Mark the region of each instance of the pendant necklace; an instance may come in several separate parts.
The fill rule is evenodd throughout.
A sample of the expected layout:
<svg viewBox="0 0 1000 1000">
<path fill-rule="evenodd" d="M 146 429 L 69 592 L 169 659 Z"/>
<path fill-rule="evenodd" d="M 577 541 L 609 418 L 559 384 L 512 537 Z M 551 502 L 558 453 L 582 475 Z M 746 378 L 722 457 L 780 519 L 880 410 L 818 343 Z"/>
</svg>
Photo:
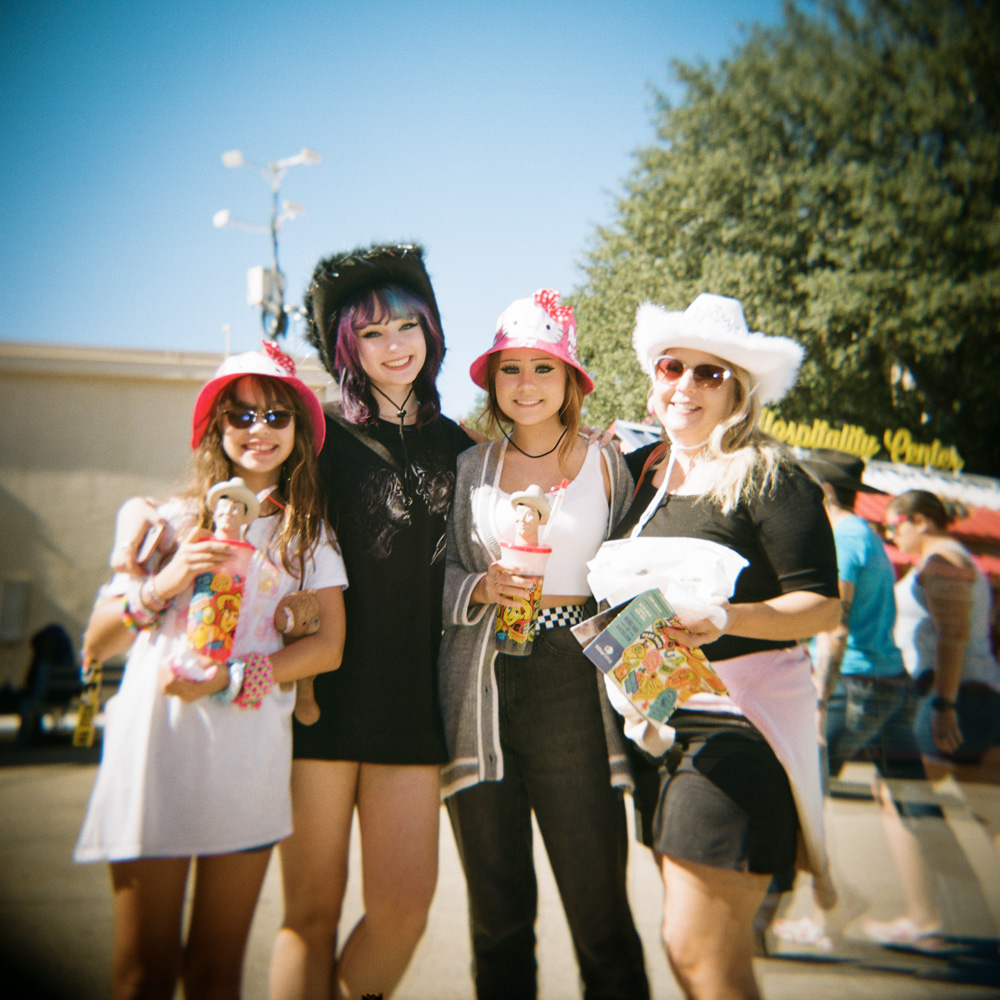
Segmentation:
<svg viewBox="0 0 1000 1000">
<path fill-rule="evenodd" d="M 398 410 L 396 414 L 401 426 L 406 416 L 406 405 L 410 398 L 413 394 L 414 388 L 412 384 L 407 395 L 401 404 L 397 404 L 382 390 L 374 383 L 374 382 L 370 382 L 371 386 L 393 405 Z"/>
<path fill-rule="evenodd" d="M 401 404 L 397 404 L 382 390 L 374 382 L 370 382 L 371 387 L 377 391 L 397 409 L 397 417 L 399 421 L 399 431 L 403 454 L 403 490 L 407 491 L 410 481 L 410 466 L 404 430 L 404 421 L 407 414 L 406 405 L 414 392 L 414 387 L 411 383 L 409 391 Z"/>
<path fill-rule="evenodd" d="M 526 452 L 516 444 L 508 433 L 501 426 L 501 431 L 509 443 L 521 454 L 530 459 L 536 459 L 546 457 L 556 450 L 566 434 L 568 427 L 564 427 L 563 431 L 554 445 L 547 451 L 537 455 L 533 455 Z"/>
</svg>

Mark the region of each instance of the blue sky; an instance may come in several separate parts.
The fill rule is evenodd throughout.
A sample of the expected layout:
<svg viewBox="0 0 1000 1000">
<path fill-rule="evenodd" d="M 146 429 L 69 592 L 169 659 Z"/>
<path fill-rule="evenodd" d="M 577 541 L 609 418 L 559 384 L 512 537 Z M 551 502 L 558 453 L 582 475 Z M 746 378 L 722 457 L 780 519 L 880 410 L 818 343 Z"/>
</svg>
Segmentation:
<svg viewBox="0 0 1000 1000">
<path fill-rule="evenodd" d="M 651 84 L 677 99 L 670 59 L 719 61 L 745 37 L 740 26 L 779 21 L 781 0 L 546 0 L 502 2 L 370 0 L 366 3 L 149 0 L 8 0 L 0 14 L 6 56 L 0 66 L 0 175 L 5 193 L 0 339 L 221 351 L 228 323 L 234 352 L 259 347 L 259 315 L 245 303 L 246 271 L 271 259 L 267 236 L 213 228 L 211 218 L 222 207 L 248 222 L 267 222 L 270 203 L 268 184 L 252 169 L 226 170 L 220 154 L 232 148 L 261 163 L 293 155 L 305 146 L 322 154 L 322 164 L 289 170 L 280 196 L 306 205 L 308 213 L 283 228 L 279 252 L 290 300 L 300 301 L 318 257 L 362 243 L 391 240 L 422 242 L 442 314 L 448 350 L 440 384 L 446 413 L 465 415 L 476 397 L 467 366 L 489 344 L 497 315 L 512 300 L 548 286 L 568 294 L 583 280 L 579 264 L 597 226 L 609 222 L 636 149 L 653 141 Z"/>
</svg>

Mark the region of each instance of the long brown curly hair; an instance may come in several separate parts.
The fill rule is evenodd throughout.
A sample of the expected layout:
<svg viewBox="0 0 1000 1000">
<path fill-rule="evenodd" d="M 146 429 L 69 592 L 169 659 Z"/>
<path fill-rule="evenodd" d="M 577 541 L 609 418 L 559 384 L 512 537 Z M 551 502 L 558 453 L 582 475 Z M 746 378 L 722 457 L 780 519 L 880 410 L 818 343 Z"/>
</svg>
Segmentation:
<svg viewBox="0 0 1000 1000">
<path fill-rule="evenodd" d="M 193 469 L 186 494 L 200 502 L 200 527 L 211 528 L 213 514 L 204 502 L 208 489 L 214 484 L 239 475 L 240 471 L 228 457 L 223 447 L 224 411 L 231 406 L 239 407 L 238 388 L 244 384 L 259 390 L 269 408 L 291 410 L 294 415 L 294 443 L 290 455 L 281 466 L 277 488 L 272 497 L 283 507 L 281 527 L 276 537 L 276 548 L 286 572 L 301 579 L 304 575 L 306 559 L 311 555 L 319 541 L 325 520 L 325 511 L 319 479 L 312 421 L 298 394 L 277 378 L 257 375 L 247 375 L 228 384 L 217 396 L 208 427 L 193 456 Z"/>
</svg>

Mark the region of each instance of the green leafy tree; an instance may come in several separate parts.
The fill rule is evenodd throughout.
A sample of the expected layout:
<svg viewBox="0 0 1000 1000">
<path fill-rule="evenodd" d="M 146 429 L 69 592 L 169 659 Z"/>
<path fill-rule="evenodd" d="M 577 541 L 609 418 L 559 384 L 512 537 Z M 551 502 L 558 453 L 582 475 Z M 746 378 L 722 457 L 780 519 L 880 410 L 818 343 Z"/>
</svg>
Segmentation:
<svg viewBox="0 0 1000 1000">
<path fill-rule="evenodd" d="M 754 29 L 733 56 L 716 67 L 675 63 L 674 70 L 686 93 L 676 108 L 657 93 L 655 144 L 639 151 L 613 224 L 598 230 L 586 258 L 587 280 L 574 299 L 581 330 L 581 357 L 598 379 L 586 413 L 592 422 L 645 416 L 645 386 L 629 342 L 635 309 L 645 298 L 681 310 L 702 290 L 741 298 L 750 328 L 793 336 L 808 348 L 797 388 L 781 405 L 782 416 L 796 420 L 822 416 L 869 427 L 909 427 L 920 440 L 954 443 L 966 461 L 966 470 L 1000 475 L 1000 437 L 995 433 L 1000 363 L 1000 7 L 994 0 L 822 0 L 816 5 L 787 4 L 780 27 Z"/>
<path fill-rule="evenodd" d="M 486 421 L 483 412 L 487 403 L 487 397 L 485 392 L 481 391 L 476 394 L 471 410 L 459 419 L 462 425 L 469 430 L 484 437 L 488 437 Z"/>
</svg>

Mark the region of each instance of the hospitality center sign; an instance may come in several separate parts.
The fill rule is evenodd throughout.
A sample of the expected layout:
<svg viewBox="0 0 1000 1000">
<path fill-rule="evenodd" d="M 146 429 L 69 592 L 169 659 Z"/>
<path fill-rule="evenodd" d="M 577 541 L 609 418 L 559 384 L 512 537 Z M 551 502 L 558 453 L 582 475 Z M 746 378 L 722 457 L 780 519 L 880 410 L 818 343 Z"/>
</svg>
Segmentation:
<svg viewBox="0 0 1000 1000">
<path fill-rule="evenodd" d="M 773 410 L 763 408 L 759 422 L 759 429 L 790 446 L 806 448 L 825 448 L 848 452 L 867 460 L 874 457 L 884 448 L 891 462 L 941 469 L 958 473 L 964 467 L 964 460 L 953 445 L 946 445 L 936 439 L 930 445 L 916 441 L 912 432 L 904 428 L 886 428 L 880 439 L 861 426 L 848 424 L 832 425 L 826 419 L 814 418 L 812 422 L 783 420 Z"/>
</svg>

